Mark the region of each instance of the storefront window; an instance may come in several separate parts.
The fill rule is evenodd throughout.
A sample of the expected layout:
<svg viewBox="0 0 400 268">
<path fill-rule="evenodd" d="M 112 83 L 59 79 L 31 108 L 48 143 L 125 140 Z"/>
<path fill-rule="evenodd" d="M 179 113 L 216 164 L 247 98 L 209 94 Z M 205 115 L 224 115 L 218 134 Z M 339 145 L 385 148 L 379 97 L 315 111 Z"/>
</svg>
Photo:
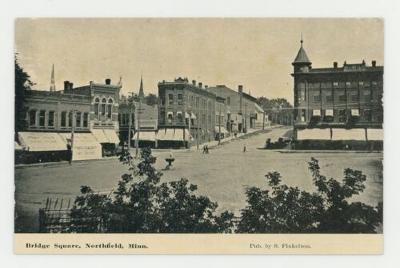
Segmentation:
<svg viewBox="0 0 400 268">
<path fill-rule="evenodd" d="M 45 112 L 46 114 L 45 110 L 41 110 L 39 114 L 39 126 L 41 127 L 45 127 Z"/>
<path fill-rule="evenodd" d="M 54 128 L 54 120 L 55 112 L 53 111 L 49 111 L 48 118 L 48 127 L 52 128 L 53 126 Z"/>
<path fill-rule="evenodd" d="M 83 127 L 86 128 L 88 127 L 88 120 L 89 114 L 87 113 L 83 113 Z"/>
<path fill-rule="evenodd" d="M 81 127 L 81 114 L 82 116 L 81 112 L 77 112 L 76 115 L 76 127 Z"/>
<path fill-rule="evenodd" d="M 67 112 L 63 111 L 61 114 L 61 127 L 66 127 L 66 123 L 67 119 L 66 120 L 67 115 Z"/>
</svg>

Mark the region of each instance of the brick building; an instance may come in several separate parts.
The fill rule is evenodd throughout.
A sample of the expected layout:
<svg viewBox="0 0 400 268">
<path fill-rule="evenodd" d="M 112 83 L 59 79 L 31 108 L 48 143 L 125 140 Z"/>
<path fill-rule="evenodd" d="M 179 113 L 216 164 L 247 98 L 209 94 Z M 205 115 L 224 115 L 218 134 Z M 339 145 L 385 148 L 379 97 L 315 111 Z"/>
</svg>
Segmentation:
<svg viewBox="0 0 400 268">
<path fill-rule="evenodd" d="M 26 129 L 18 133 L 18 140 L 24 149 L 25 162 L 66 160 L 66 152 L 69 144 L 73 145 L 72 152 L 72 160 L 96 159 L 108 154 L 112 154 L 119 141 L 117 134 L 118 128 L 118 104 L 120 87 L 111 85 L 111 80 L 107 79 L 105 85 L 92 82 L 87 86 L 74 88 L 72 83 L 65 81 L 63 90 L 55 91 L 52 74 L 51 91 L 35 90 L 26 90 L 25 94 L 24 105 L 26 109 Z"/>
<path fill-rule="evenodd" d="M 190 144 L 200 144 L 209 141 L 214 140 L 215 136 L 215 109 L 216 95 L 210 92 L 200 83 L 196 84 L 196 80 L 189 83 L 187 78 L 178 78 L 171 82 L 162 81 L 158 83 L 159 101 L 159 126 L 158 137 L 160 146 L 180 146 L 178 145 L 190 146 Z"/>
<path fill-rule="evenodd" d="M 339 147 L 343 145 L 347 147 L 350 141 L 360 142 L 371 141 L 383 141 L 383 107 L 382 103 L 383 87 L 383 66 L 376 65 L 376 61 L 372 61 L 370 65 L 363 61 L 357 64 L 349 64 L 345 62 L 340 68 L 335 61 L 332 67 L 322 68 L 312 68 L 312 63 L 309 59 L 303 47 L 303 40 L 301 40 L 301 46 L 293 63 L 294 71 L 292 75 L 294 79 L 294 134 L 297 141 L 311 140 L 345 141 L 336 143 Z"/>
</svg>

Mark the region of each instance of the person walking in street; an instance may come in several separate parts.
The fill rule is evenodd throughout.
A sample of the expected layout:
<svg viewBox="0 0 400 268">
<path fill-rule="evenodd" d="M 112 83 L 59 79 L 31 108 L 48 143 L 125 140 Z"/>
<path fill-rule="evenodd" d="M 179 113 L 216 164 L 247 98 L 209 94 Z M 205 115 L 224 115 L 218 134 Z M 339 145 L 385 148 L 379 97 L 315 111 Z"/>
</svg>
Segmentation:
<svg viewBox="0 0 400 268">
<path fill-rule="evenodd" d="M 243 149 L 243 153 L 245 153 L 247 150 L 246 145 L 244 143 Z"/>
<path fill-rule="evenodd" d="M 72 148 L 70 140 L 67 144 L 67 159 L 70 165 L 72 164 Z"/>
</svg>

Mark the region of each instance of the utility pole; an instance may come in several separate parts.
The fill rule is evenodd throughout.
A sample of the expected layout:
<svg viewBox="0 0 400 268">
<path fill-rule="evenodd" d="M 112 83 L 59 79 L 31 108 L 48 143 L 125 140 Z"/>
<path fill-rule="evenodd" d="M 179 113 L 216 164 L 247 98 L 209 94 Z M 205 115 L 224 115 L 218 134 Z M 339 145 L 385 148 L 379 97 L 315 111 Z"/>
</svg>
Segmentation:
<svg viewBox="0 0 400 268">
<path fill-rule="evenodd" d="M 218 103 L 219 107 L 219 115 L 218 122 L 219 128 L 218 141 L 218 145 L 220 145 L 221 141 L 221 105 L 222 107 L 221 103 Z"/>
<path fill-rule="evenodd" d="M 141 101 L 142 101 L 140 97 L 139 100 L 139 106 L 137 110 L 137 130 L 136 141 L 135 148 L 136 146 L 136 150 L 135 154 L 137 158 L 138 157 L 139 151 L 139 143 L 140 127 L 140 122 L 141 106 Z"/>
<path fill-rule="evenodd" d="M 263 118 L 262 129 L 265 130 L 265 111 L 263 108 Z"/>
<path fill-rule="evenodd" d="M 128 97 L 129 112 L 129 116 L 128 129 L 128 153 L 131 147 L 131 137 L 132 121 L 132 108 L 134 92 L 130 92 L 131 96 L 130 100 Z"/>
<path fill-rule="evenodd" d="M 71 159 L 72 161 L 73 151 L 74 140 L 75 124 L 75 119 L 76 121 L 75 114 L 75 109 L 73 109 L 72 112 L 72 118 L 71 122 L 72 120 L 71 133 Z"/>
</svg>

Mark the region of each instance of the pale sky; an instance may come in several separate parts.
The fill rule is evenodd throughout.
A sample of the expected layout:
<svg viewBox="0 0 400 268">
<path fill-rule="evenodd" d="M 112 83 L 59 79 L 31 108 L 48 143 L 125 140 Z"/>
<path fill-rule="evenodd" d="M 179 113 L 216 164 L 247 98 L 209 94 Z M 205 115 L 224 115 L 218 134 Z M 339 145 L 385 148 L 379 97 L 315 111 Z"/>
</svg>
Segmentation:
<svg viewBox="0 0 400 268">
<path fill-rule="evenodd" d="M 176 77 L 181 76 L 211 86 L 223 84 L 234 89 L 241 83 L 245 91 L 256 97 L 265 96 L 270 98 L 283 97 L 293 102 L 292 63 L 299 49 L 301 32 L 304 39 L 304 47 L 314 67 L 331 67 L 335 60 L 341 66 L 345 60 L 349 63 L 360 63 L 363 59 L 369 64 L 375 59 L 378 65 L 383 65 L 384 55 L 383 46 L 383 21 L 378 19 L 242 19 L 75 19 L 20 19 L 16 20 L 15 41 L 20 63 L 36 84 L 35 89 L 48 90 L 50 85 L 51 65 L 55 64 L 55 77 L 57 90 L 63 89 L 63 80 L 73 81 L 74 86 L 88 85 L 89 81 L 104 82 L 104 78 L 111 78 L 113 83 L 117 83 L 121 75 L 123 84 L 122 93 L 133 91 L 138 92 L 141 74 L 143 74 L 145 94 L 157 92 L 157 83 L 162 80 L 171 81 Z"/>
</svg>

